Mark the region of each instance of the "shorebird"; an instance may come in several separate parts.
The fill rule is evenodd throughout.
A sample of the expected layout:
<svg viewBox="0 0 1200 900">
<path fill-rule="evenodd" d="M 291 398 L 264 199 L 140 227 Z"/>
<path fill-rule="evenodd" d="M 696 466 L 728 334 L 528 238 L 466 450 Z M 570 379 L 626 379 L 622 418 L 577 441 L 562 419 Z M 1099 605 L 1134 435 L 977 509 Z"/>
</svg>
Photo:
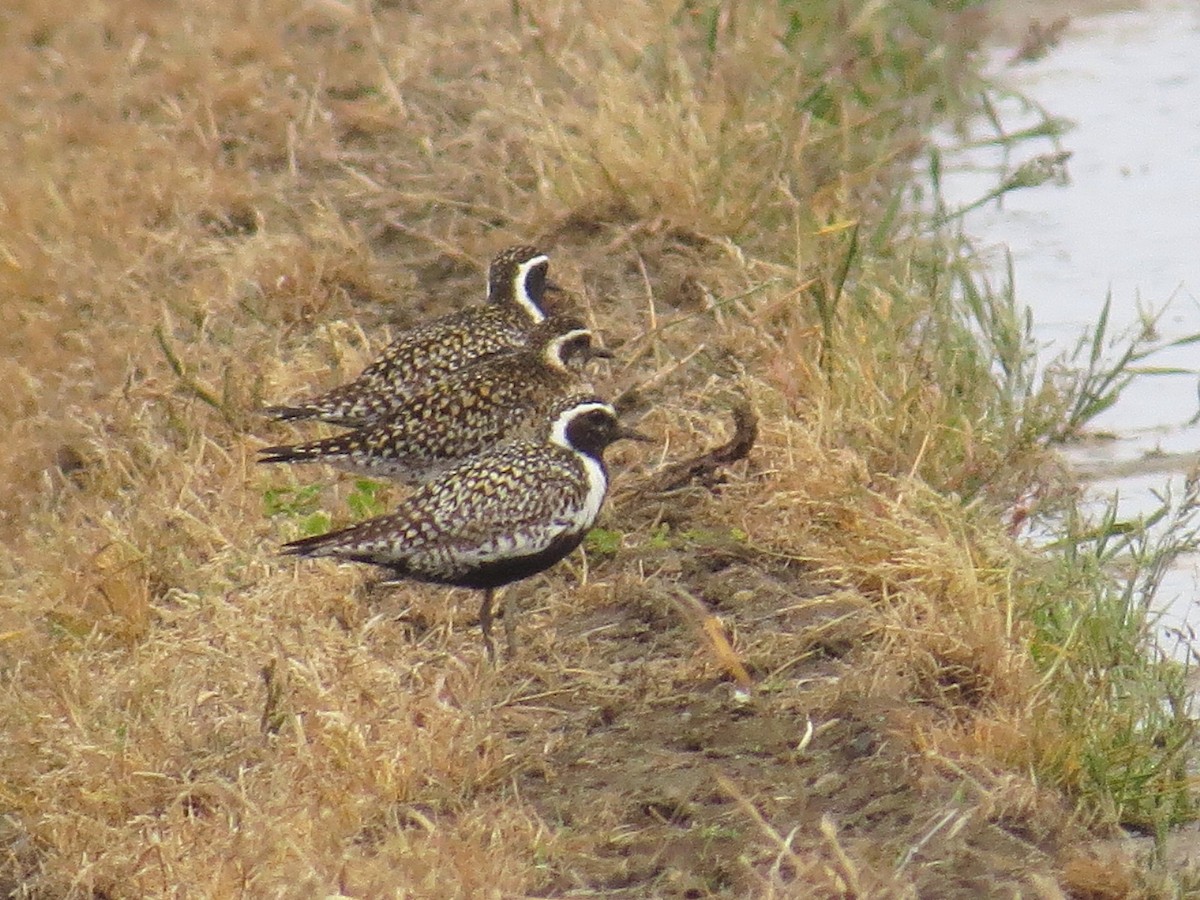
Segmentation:
<svg viewBox="0 0 1200 900">
<path fill-rule="evenodd" d="M 489 265 L 487 302 L 405 330 L 353 381 L 295 405 L 265 407 L 263 414 L 282 420 L 313 419 L 357 428 L 394 411 L 403 405 L 406 397 L 458 369 L 498 352 L 522 347 L 533 328 L 547 318 L 543 306 L 549 263 L 547 256 L 531 246 L 516 246 L 499 253 Z"/>
<path fill-rule="evenodd" d="M 598 516 L 608 488 L 608 475 L 603 459 L 604 448 L 621 439 L 648 441 L 648 437 L 619 423 L 614 407 L 596 396 L 580 394 L 565 399 L 552 410 L 537 438 L 513 440 L 459 463 L 421 486 L 392 514 L 365 521 L 342 530 L 285 544 L 283 552 L 307 557 L 326 556 L 385 567 L 397 578 L 484 591 L 478 619 L 488 657 L 494 659 L 491 629 L 494 590 L 549 568 L 577 548 Z"/>
<path fill-rule="evenodd" d="M 423 481 L 454 464 L 521 433 L 531 421 L 568 395 L 589 388 L 570 365 L 596 357 L 611 358 L 613 354 L 595 344 L 591 330 L 576 316 L 551 316 L 535 328 L 525 349 L 495 354 L 410 395 L 399 409 L 356 430 L 328 438 L 299 444 L 268 447 L 260 451 L 259 463 L 322 462 L 360 473 L 386 476 L 409 482 Z"/>
</svg>

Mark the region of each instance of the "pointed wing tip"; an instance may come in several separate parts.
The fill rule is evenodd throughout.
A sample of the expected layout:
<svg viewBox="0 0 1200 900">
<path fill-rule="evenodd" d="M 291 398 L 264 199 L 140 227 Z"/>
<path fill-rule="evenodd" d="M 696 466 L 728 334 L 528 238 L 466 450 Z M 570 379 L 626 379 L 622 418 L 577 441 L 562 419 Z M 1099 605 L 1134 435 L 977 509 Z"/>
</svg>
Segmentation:
<svg viewBox="0 0 1200 900">
<path fill-rule="evenodd" d="M 268 406 L 260 409 L 259 414 L 264 417 L 279 420 L 287 420 L 309 418 L 315 414 L 311 409 L 306 407 L 286 406 Z"/>
</svg>

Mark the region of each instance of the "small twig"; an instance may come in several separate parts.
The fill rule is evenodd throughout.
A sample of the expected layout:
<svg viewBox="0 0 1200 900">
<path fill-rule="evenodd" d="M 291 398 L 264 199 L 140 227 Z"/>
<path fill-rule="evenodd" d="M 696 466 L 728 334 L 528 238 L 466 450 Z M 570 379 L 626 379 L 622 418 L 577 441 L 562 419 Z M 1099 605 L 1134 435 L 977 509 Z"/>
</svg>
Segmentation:
<svg viewBox="0 0 1200 900">
<path fill-rule="evenodd" d="M 182 361 L 171 346 L 161 325 L 156 325 L 153 330 L 154 335 L 170 367 L 185 390 L 220 412 L 229 424 L 234 425 L 234 420 L 224 403 L 190 374 L 185 367 Z"/>
<path fill-rule="evenodd" d="M 796 854 L 790 843 L 776 830 L 751 801 L 730 778 L 719 771 L 713 770 L 712 775 L 718 786 L 739 808 L 750 820 L 754 822 L 771 841 L 776 844 L 779 850 L 788 857 L 795 870 L 800 873 L 804 869 L 803 862 Z"/>
<path fill-rule="evenodd" d="M 644 493 L 648 491 L 663 493 L 679 489 L 694 481 L 707 482 L 717 469 L 747 457 L 756 441 L 758 432 L 758 418 L 746 400 L 742 399 L 732 408 L 735 430 L 733 437 L 724 445 L 686 460 L 669 465 L 650 479 L 650 484 L 639 486 L 639 492 Z"/>
<path fill-rule="evenodd" d="M 276 676 L 277 659 L 271 659 L 261 668 L 260 673 L 265 686 L 266 696 L 260 720 L 260 730 L 265 734 L 275 734 L 279 732 L 286 718 L 286 714 L 281 708 L 283 693 L 282 679 Z"/>
<path fill-rule="evenodd" d="M 479 267 L 478 261 L 469 254 L 449 242 L 427 233 L 422 232 L 406 224 L 398 218 L 390 218 L 385 222 L 386 226 L 395 230 L 406 236 L 420 240 L 434 247 L 440 252 L 451 258 L 468 263 L 475 268 Z"/>
<path fill-rule="evenodd" d="M 721 668 L 736 681 L 740 688 L 748 692 L 752 690 L 754 682 L 732 646 L 727 634 L 727 630 L 719 618 L 710 612 L 704 603 L 682 588 L 677 588 L 670 593 L 685 617 L 707 642 Z"/>
<path fill-rule="evenodd" d="M 821 832 L 834 856 L 841 876 L 845 881 L 847 889 L 846 894 L 850 897 L 858 897 L 862 895 L 861 882 L 857 868 L 847 854 L 838 839 L 836 825 L 827 813 L 821 819 L 819 827 Z"/>
<path fill-rule="evenodd" d="M 672 375 L 681 368 L 687 364 L 701 352 L 708 348 L 703 343 L 689 352 L 686 356 L 671 363 L 640 383 L 626 389 L 612 402 L 620 414 L 624 414 L 644 404 L 646 395 L 656 389 Z"/>
<path fill-rule="evenodd" d="M 403 121 L 410 117 L 409 111 L 402 92 L 389 67 L 385 49 L 386 42 L 373 13 L 372 4 L 364 1 L 361 5 L 362 13 L 368 24 L 371 36 L 372 47 L 374 51 L 382 83 L 382 91 L 391 101 Z"/>
</svg>

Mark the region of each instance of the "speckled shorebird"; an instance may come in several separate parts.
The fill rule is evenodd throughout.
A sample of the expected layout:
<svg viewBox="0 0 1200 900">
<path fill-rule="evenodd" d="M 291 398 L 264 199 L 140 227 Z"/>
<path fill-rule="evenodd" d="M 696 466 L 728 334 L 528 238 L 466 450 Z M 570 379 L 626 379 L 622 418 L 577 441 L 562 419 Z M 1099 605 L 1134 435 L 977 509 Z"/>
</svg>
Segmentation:
<svg viewBox="0 0 1200 900">
<path fill-rule="evenodd" d="M 412 394 L 400 409 L 357 430 L 318 441 L 261 449 L 259 462 L 321 462 L 362 473 L 387 476 L 410 482 L 426 480 L 449 466 L 518 434 L 557 401 L 587 388 L 570 364 L 596 357 L 612 358 L 610 352 L 594 344 L 592 331 L 576 316 L 551 316 L 535 328 L 525 349 L 497 354 L 450 374 L 427 389 Z"/>
<path fill-rule="evenodd" d="M 395 411 L 407 396 L 458 369 L 490 355 L 522 346 L 533 328 L 547 318 L 543 304 L 549 264 L 548 257 L 533 247 L 521 246 L 506 249 L 494 258 L 489 267 L 487 302 L 403 331 L 355 380 L 309 400 L 294 405 L 266 407 L 263 413 L 278 419 L 314 419 L 355 428 Z"/>
<path fill-rule="evenodd" d="M 486 651 L 494 658 L 491 632 L 494 589 L 546 570 L 575 549 L 596 520 L 607 491 L 608 479 L 602 451 L 618 439 L 650 440 L 645 436 L 620 424 L 613 406 L 591 394 L 567 397 L 552 410 L 538 438 L 513 440 L 462 462 L 425 483 L 392 514 L 359 523 L 347 529 L 286 544 L 283 552 L 309 557 L 326 556 L 387 567 L 396 577 L 485 591 L 479 617 Z"/>
</svg>

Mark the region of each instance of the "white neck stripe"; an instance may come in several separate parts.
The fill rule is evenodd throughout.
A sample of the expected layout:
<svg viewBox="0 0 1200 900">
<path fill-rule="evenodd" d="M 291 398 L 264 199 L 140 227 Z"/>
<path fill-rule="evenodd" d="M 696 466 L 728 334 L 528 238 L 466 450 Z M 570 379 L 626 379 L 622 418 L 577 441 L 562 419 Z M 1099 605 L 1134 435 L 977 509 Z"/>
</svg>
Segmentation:
<svg viewBox="0 0 1200 900">
<path fill-rule="evenodd" d="M 540 323 L 545 319 L 545 315 L 527 291 L 526 284 L 530 271 L 540 265 L 549 264 L 549 257 L 545 255 L 538 255 L 518 266 L 513 287 L 514 298 L 517 304 L 523 308 L 535 324 Z"/>
<path fill-rule="evenodd" d="M 585 454 L 581 454 L 576 458 L 580 459 L 587 477 L 588 489 L 584 499 L 580 517 L 585 524 L 585 528 L 591 528 L 598 516 L 607 491 L 608 483 L 604 468 L 600 462 Z"/>
</svg>

